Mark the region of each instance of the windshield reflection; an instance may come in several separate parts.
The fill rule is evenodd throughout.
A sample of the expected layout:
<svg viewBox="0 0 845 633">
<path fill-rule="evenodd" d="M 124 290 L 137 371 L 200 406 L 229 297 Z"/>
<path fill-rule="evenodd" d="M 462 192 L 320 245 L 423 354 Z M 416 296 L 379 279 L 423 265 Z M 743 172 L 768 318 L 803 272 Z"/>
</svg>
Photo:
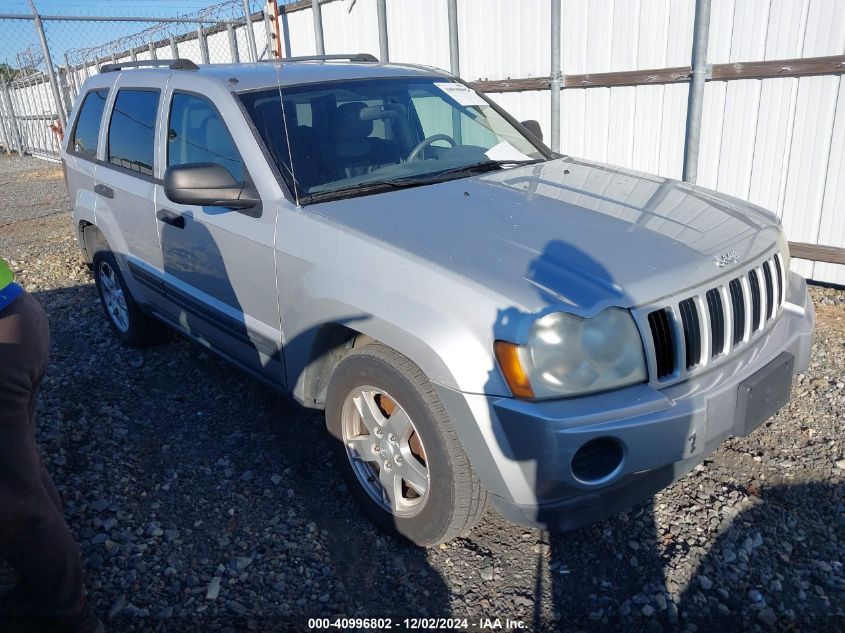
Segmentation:
<svg viewBox="0 0 845 633">
<path fill-rule="evenodd" d="M 282 90 L 284 105 L 278 88 L 246 92 L 239 96 L 278 169 L 297 196 L 307 202 L 372 193 L 399 187 L 418 186 L 466 176 L 475 173 L 546 160 L 545 150 L 526 136 L 482 96 L 459 82 L 433 78 L 360 80 L 286 87 Z"/>
</svg>

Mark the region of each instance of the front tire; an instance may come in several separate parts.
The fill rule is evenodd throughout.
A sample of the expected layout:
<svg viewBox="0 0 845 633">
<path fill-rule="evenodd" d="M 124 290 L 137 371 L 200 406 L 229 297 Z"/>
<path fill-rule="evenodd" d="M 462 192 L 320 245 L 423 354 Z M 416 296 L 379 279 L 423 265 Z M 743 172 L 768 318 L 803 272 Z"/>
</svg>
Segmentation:
<svg viewBox="0 0 845 633">
<path fill-rule="evenodd" d="M 161 341 L 164 333 L 163 325 L 143 312 L 137 304 L 129 291 L 113 253 L 109 251 L 98 251 L 93 258 L 93 270 L 96 287 L 106 316 L 113 333 L 123 342 L 134 347 L 148 347 Z"/>
<path fill-rule="evenodd" d="M 471 466 L 452 423 L 431 384 L 421 370 L 407 358 L 386 346 L 374 343 L 352 350 L 336 367 L 328 389 L 326 405 L 326 425 L 335 439 L 335 449 L 352 493 L 370 519 L 386 532 L 403 536 L 417 545 L 430 546 L 445 542 L 470 531 L 484 513 L 486 493 Z"/>
</svg>

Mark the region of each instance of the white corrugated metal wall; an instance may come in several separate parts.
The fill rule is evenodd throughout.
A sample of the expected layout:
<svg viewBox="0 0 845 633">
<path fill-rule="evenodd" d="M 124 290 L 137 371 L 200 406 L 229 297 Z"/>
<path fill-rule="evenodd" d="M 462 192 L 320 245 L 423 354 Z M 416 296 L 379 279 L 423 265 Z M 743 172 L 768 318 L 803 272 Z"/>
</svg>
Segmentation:
<svg viewBox="0 0 845 633">
<path fill-rule="evenodd" d="M 813 77 L 715 81 L 706 83 L 698 177 L 699 184 L 748 200 L 779 213 L 790 241 L 845 246 L 845 74 Z M 682 171 L 688 83 L 666 85 L 563 89 L 561 100 L 561 148 L 564 153 L 680 179 Z M 565 75 L 664 68 L 690 65 L 695 0 L 562 0 L 562 70 Z M 708 63 L 726 63 L 845 54 L 845 0 L 712 0 Z M 471 81 L 550 76 L 550 0 L 457 0 L 461 77 Z M 390 60 L 450 68 L 447 0 L 387 0 Z M 363 52 L 379 55 L 376 0 L 335 0 L 322 5 L 326 53 Z M 551 118 L 549 91 L 528 91 L 490 94 L 518 119 L 538 119 L 548 140 Z M 286 55 L 316 54 L 313 18 L 310 8 L 281 14 L 281 25 Z M 806 277 L 845 285 L 845 266 L 793 260 L 793 267 Z M 224 31 L 207 37 L 211 62 L 229 62 L 228 34 Z M 179 41 L 179 55 L 201 62 L 198 41 Z M 259 51 L 267 40 L 263 22 L 253 24 Z M 97 69 L 93 65 L 75 72 L 77 85 Z M 243 27 L 236 32 L 242 56 L 246 60 Z M 46 83 L 36 90 L 42 101 L 49 102 Z M 168 45 L 157 50 L 158 58 L 170 57 Z M 19 91 L 31 103 L 33 89 Z M 138 59 L 149 58 L 149 51 L 138 51 Z M 44 145 L 52 140 L 42 133 Z"/>
<path fill-rule="evenodd" d="M 707 82 L 698 175 L 699 184 L 748 200 L 777 212 L 791 241 L 845 246 L 845 75 Z M 563 90 L 561 101 L 561 148 L 565 153 L 676 178 L 681 178 L 688 88 L 685 84 Z M 690 65 L 695 0 L 562 0 L 562 73 L 575 74 L 664 68 Z M 713 0 L 708 63 L 719 63 L 845 54 L 845 0 Z M 467 81 L 550 76 L 550 0 L 458 0 L 458 15 L 461 75 Z M 419 63 L 449 69 L 447 0 L 387 0 L 390 61 Z M 375 0 L 337 0 L 322 7 L 326 52 L 368 52 L 379 55 Z M 490 94 L 518 119 L 538 119 L 548 139 L 550 124 L 550 92 L 536 91 Z M 300 10 L 283 17 L 293 56 L 316 53 L 311 10 Z M 794 260 L 793 267 L 804 275 L 817 280 L 845 284 L 845 266 Z"/>
</svg>

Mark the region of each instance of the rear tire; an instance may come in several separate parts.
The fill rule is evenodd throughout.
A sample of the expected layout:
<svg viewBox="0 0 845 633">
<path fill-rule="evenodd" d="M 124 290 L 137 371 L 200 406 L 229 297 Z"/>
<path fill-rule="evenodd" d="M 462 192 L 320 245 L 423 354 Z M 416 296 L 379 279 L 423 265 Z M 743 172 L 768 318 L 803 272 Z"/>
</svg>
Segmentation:
<svg viewBox="0 0 845 633">
<path fill-rule="evenodd" d="M 487 496 L 463 449 L 453 425 L 430 382 L 412 361 L 382 344 L 374 343 L 353 350 L 336 366 L 327 392 L 326 425 L 336 441 L 334 447 L 350 490 L 369 518 L 383 531 L 403 537 L 420 546 L 433 546 L 467 534 L 484 514 Z"/>
<path fill-rule="evenodd" d="M 109 251 L 99 251 L 93 257 L 93 271 L 96 287 L 108 322 L 115 336 L 127 345 L 140 348 L 150 346 L 163 341 L 165 330 L 163 325 L 142 311 L 129 291 L 113 253 Z"/>
</svg>

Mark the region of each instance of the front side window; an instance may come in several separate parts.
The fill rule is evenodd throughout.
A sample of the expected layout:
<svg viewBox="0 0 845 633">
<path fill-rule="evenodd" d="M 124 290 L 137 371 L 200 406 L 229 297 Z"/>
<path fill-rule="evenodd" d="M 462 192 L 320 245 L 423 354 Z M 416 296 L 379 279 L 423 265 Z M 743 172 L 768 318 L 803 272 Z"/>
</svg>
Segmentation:
<svg viewBox="0 0 845 633">
<path fill-rule="evenodd" d="M 360 80 L 294 86 L 247 92 L 239 96 L 282 176 L 305 202 L 376 192 L 402 186 L 415 186 L 546 159 L 547 155 L 476 92 L 462 84 L 437 77 L 428 78 Z"/>
<path fill-rule="evenodd" d="M 244 180 L 244 168 L 242 160 L 230 133 L 217 110 L 204 98 L 188 94 L 174 93 L 171 103 L 168 127 L 168 140 L 167 165 L 172 166 L 196 163 L 214 163 L 224 166 L 238 182 Z"/>
<path fill-rule="evenodd" d="M 154 154 L 155 126 L 160 94 L 159 90 L 129 89 L 121 89 L 117 94 L 110 121 L 108 136 L 108 162 L 129 170 L 152 176 L 154 172 Z"/>
<path fill-rule="evenodd" d="M 73 151 L 86 157 L 96 158 L 99 133 L 103 113 L 108 95 L 108 89 L 91 91 L 86 95 L 80 109 L 70 146 Z"/>
</svg>

